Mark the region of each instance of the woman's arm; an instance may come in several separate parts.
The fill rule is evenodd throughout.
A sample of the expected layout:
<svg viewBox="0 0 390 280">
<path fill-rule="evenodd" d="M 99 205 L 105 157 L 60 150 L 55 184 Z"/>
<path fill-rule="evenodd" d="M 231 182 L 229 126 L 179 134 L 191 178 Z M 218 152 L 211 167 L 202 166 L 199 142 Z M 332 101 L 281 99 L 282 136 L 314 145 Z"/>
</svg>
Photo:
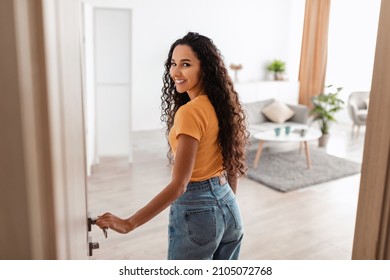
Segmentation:
<svg viewBox="0 0 390 280">
<path fill-rule="evenodd" d="M 178 137 L 178 142 L 171 182 L 147 204 L 132 216 L 126 219 L 122 219 L 110 213 L 106 213 L 97 219 L 96 224 L 101 228 L 107 227 L 120 233 L 127 233 L 131 231 L 150 220 L 165 209 L 175 200 L 184 193 L 191 176 L 194 166 L 199 143 L 195 138 L 181 133 Z"/>
<path fill-rule="evenodd" d="M 231 188 L 234 194 L 236 194 L 238 184 L 238 180 L 239 180 L 236 174 L 228 174 L 228 181 Z"/>
</svg>

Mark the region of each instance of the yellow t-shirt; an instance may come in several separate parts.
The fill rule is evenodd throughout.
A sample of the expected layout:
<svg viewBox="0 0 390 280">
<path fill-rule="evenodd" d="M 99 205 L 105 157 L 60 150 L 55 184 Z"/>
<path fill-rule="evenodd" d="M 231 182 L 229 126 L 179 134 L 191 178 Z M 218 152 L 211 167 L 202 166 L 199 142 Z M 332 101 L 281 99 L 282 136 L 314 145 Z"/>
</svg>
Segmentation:
<svg viewBox="0 0 390 280">
<path fill-rule="evenodd" d="M 223 160 L 218 141 L 218 133 L 219 131 L 217 115 L 207 95 L 200 95 L 179 108 L 175 115 L 174 122 L 169 134 L 169 142 L 174 155 L 175 157 L 178 140 L 178 136 L 181 134 L 186 134 L 198 140 L 199 144 L 194 167 L 193 172 L 191 177 L 191 181 L 201 181 L 221 174 L 223 169 Z"/>
</svg>

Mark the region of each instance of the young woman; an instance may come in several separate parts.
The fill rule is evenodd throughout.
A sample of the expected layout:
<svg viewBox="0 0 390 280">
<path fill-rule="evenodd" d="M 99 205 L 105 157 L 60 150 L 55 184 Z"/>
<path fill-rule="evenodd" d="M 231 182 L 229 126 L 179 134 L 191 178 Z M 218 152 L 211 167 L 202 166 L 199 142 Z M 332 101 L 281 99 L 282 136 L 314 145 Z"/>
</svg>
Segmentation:
<svg viewBox="0 0 390 280">
<path fill-rule="evenodd" d="M 245 147 L 248 136 L 245 124 L 245 116 L 237 95 L 227 71 L 220 53 L 210 38 L 191 32 L 171 45 L 165 65 L 165 72 L 163 76 L 162 119 L 167 125 L 167 135 L 170 146 L 168 156 L 173 167 L 171 182 L 145 206 L 127 219 L 122 219 L 110 213 L 103 214 L 97 221 L 97 225 L 102 228 L 109 228 L 121 233 L 128 233 L 151 219 L 170 205 L 168 259 L 238 259 L 243 232 L 243 225 L 235 195 L 239 177 L 245 173 Z"/>
</svg>

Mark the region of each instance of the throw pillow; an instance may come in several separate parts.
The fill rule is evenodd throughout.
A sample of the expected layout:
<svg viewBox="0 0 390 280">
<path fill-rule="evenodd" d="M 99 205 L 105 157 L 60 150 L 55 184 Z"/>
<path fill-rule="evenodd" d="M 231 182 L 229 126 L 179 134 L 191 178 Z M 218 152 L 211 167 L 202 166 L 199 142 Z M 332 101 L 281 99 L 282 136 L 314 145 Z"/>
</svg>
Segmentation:
<svg viewBox="0 0 390 280">
<path fill-rule="evenodd" d="M 267 106 L 262 110 L 262 113 L 269 119 L 273 122 L 280 124 L 284 123 L 284 122 L 292 117 L 295 113 L 292 109 L 291 109 L 285 104 L 279 101 L 274 101 L 274 102 Z"/>
</svg>

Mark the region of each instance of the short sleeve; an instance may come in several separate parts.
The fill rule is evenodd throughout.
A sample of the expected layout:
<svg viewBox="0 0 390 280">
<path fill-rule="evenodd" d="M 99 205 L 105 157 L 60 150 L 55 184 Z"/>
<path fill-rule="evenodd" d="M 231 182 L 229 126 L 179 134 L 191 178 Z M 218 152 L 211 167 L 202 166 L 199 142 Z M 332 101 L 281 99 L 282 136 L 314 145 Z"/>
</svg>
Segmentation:
<svg viewBox="0 0 390 280">
<path fill-rule="evenodd" d="M 181 134 L 185 134 L 190 136 L 200 141 L 205 131 L 205 123 L 202 117 L 193 107 L 187 106 L 181 106 L 176 114 L 174 122 L 176 133 L 176 138 Z"/>
</svg>

